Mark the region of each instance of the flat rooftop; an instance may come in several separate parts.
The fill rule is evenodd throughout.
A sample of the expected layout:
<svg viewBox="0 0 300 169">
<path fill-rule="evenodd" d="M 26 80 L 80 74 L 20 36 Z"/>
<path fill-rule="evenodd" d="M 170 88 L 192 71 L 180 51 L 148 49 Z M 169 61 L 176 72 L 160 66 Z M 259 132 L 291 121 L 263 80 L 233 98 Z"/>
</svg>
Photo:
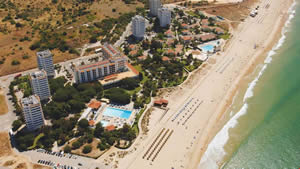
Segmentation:
<svg viewBox="0 0 300 169">
<path fill-rule="evenodd" d="M 24 98 L 21 99 L 21 102 L 23 106 L 28 106 L 38 104 L 40 103 L 40 100 L 38 96 L 36 95 L 31 95 L 31 96 Z"/>
</svg>

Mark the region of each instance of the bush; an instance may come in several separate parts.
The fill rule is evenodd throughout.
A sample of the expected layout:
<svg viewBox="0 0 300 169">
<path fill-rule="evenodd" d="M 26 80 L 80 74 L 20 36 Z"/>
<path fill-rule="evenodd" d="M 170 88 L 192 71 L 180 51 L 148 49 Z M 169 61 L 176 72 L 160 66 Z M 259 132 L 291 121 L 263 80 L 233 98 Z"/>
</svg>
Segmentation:
<svg viewBox="0 0 300 169">
<path fill-rule="evenodd" d="M 20 63 L 21 62 L 17 60 L 13 60 L 11 63 L 11 65 L 19 65 Z"/>
<path fill-rule="evenodd" d="M 22 58 L 24 59 L 28 59 L 30 57 L 27 55 L 23 55 Z"/>
<path fill-rule="evenodd" d="M 139 81 L 133 78 L 125 78 L 121 80 L 120 83 L 120 87 L 128 90 L 132 90 L 139 86 Z"/>
<path fill-rule="evenodd" d="M 72 143 L 72 149 L 78 149 L 81 145 L 81 143 L 77 141 L 76 141 Z"/>
<path fill-rule="evenodd" d="M 89 124 L 87 119 L 81 119 L 78 124 L 78 126 L 84 129 L 86 129 L 89 125 Z"/>
<path fill-rule="evenodd" d="M 88 145 L 84 146 L 84 147 L 82 151 L 84 154 L 90 153 L 92 149 L 93 148 L 89 145 Z"/>
<path fill-rule="evenodd" d="M 15 120 L 12 125 L 13 129 L 12 127 L 12 130 L 15 131 L 20 128 L 18 127 L 21 127 L 22 123 L 23 125 L 22 121 L 18 120 Z"/>
<path fill-rule="evenodd" d="M 90 43 L 96 43 L 97 42 L 97 38 L 94 36 L 93 36 L 89 39 Z"/>
<path fill-rule="evenodd" d="M 64 147 L 64 153 L 70 153 L 71 151 L 71 147 L 68 145 Z"/>
</svg>

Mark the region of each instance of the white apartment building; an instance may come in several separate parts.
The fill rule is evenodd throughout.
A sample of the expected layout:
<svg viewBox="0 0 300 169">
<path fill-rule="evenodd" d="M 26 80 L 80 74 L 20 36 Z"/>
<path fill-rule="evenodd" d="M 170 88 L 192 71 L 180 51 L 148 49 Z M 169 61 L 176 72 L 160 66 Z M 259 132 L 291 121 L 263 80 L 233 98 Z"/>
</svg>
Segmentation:
<svg viewBox="0 0 300 169">
<path fill-rule="evenodd" d="M 145 18 L 141 16 L 137 15 L 136 16 L 132 18 L 132 26 L 131 24 L 132 32 L 133 36 L 138 39 L 143 39 L 145 32 Z"/>
<path fill-rule="evenodd" d="M 75 83 L 80 83 L 89 82 L 104 78 L 104 77 L 109 75 L 114 74 L 125 71 L 126 69 L 126 64 L 128 60 L 128 58 L 122 54 L 113 46 L 109 44 L 104 44 L 102 47 L 102 51 L 105 58 L 106 59 L 98 62 L 92 63 L 85 65 L 80 65 L 75 67 L 74 75 L 75 79 Z"/>
<path fill-rule="evenodd" d="M 158 16 L 158 9 L 161 8 L 161 4 L 160 0 L 149 0 L 150 14 L 154 16 Z"/>
<path fill-rule="evenodd" d="M 160 8 L 158 11 L 158 17 L 160 22 L 160 26 L 163 27 L 165 27 L 171 24 L 171 12 L 168 8 L 162 7 L 164 8 Z"/>
<path fill-rule="evenodd" d="M 24 98 L 21 101 L 21 106 L 23 110 L 23 113 L 26 124 L 27 129 L 31 131 L 35 130 L 39 128 L 44 125 L 44 117 L 39 97 L 36 95 L 31 95 L 31 96 Z"/>
<path fill-rule="evenodd" d="M 45 100 L 47 99 L 51 96 L 50 91 L 47 75 L 46 71 L 44 70 L 40 70 L 42 71 L 37 71 L 30 74 L 30 80 L 32 88 L 34 94 L 39 96 L 40 100 Z"/>
<path fill-rule="evenodd" d="M 55 75 L 54 67 L 53 62 L 53 56 L 50 51 L 51 50 L 47 50 L 43 51 L 37 52 L 37 58 L 38 66 L 39 70 L 43 70 L 43 69 L 47 72 L 47 76 L 50 77 L 54 77 Z"/>
</svg>

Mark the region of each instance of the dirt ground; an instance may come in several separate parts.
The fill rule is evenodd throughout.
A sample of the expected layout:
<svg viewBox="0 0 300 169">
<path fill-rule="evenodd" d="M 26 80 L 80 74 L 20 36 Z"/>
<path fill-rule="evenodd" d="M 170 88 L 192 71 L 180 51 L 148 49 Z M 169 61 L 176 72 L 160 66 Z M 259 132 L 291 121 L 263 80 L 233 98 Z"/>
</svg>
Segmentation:
<svg viewBox="0 0 300 169">
<path fill-rule="evenodd" d="M 3 115 L 7 113 L 8 111 L 8 109 L 5 97 L 4 95 L 1 95 L 1 90 L 0 92 L 0 115 Z"/>
<path fill-rule="evenodd" d="M 214 5 L 207 6 L 195 8 L 195 9 L 199 9 L 209 14 L 221 16 L 225 18 L 230 21 L 231 21 L 232 26 L 235 27 L 246 18 L 249 14 L 253 7 L 253 3 L 254 4 L 259 0 L 244 0 L 243 2 L 235 4 Z"/>
<path fill-rule="evenodd" d="M 43 166 L 31 163 L 28 158 L 25 157 L 17 154 L 13 151 L 11 146 L 8 133 L 2 132 L 0 134 L 0 166 L 4 166 L 8 168 L 15 169 L 50 169 L 50 167 Z"/>
<path fill-rule="evenodd" d="M 94 139 L 92 143 L 89 143 L 85 144 L 78 149 L 74 150 L 72 150 L 72 153 L 80 155 L 89 157 L 94 158 L 96 158 L 103 154 L 106 151 L 100 151 L 99 147 L 98 149 L 97 147 L 99 142 L 101 142 L 96 139 Z M 90 153 L 86 154 L 82 153 L 83 147 L 86 145 L 91 145 L 92 147 L 92 151 Z M 68 145 L 71 146 L 72 146 L 72 143 L 76 141 L 75 139 L 74 141 L 73 141 Z"/>
</svg>

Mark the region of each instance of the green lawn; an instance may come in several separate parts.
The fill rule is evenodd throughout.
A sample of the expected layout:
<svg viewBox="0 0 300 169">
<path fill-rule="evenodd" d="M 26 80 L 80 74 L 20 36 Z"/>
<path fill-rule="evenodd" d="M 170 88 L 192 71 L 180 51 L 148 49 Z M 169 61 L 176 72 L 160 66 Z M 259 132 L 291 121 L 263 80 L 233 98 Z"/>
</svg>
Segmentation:
<svg viewBox="0 0 300 169">
<path fill-rule="evenodd" d="M 228 33 L 226 33 L 220 36 L 220 37 L 225 40 L 228 40 L 230 38 L 230 34 Z"/>
<path fill-rule="evenodd" d="M 29 149 L 28 150 L 34 149 L 36 147 L 37 143 L 38 142 L 40 138 L 44 137 L 44 133 L 39 134 L 36 138 L 35 136 L 35 138 L 32 146 L 27 148 Z"/>
</svg>

